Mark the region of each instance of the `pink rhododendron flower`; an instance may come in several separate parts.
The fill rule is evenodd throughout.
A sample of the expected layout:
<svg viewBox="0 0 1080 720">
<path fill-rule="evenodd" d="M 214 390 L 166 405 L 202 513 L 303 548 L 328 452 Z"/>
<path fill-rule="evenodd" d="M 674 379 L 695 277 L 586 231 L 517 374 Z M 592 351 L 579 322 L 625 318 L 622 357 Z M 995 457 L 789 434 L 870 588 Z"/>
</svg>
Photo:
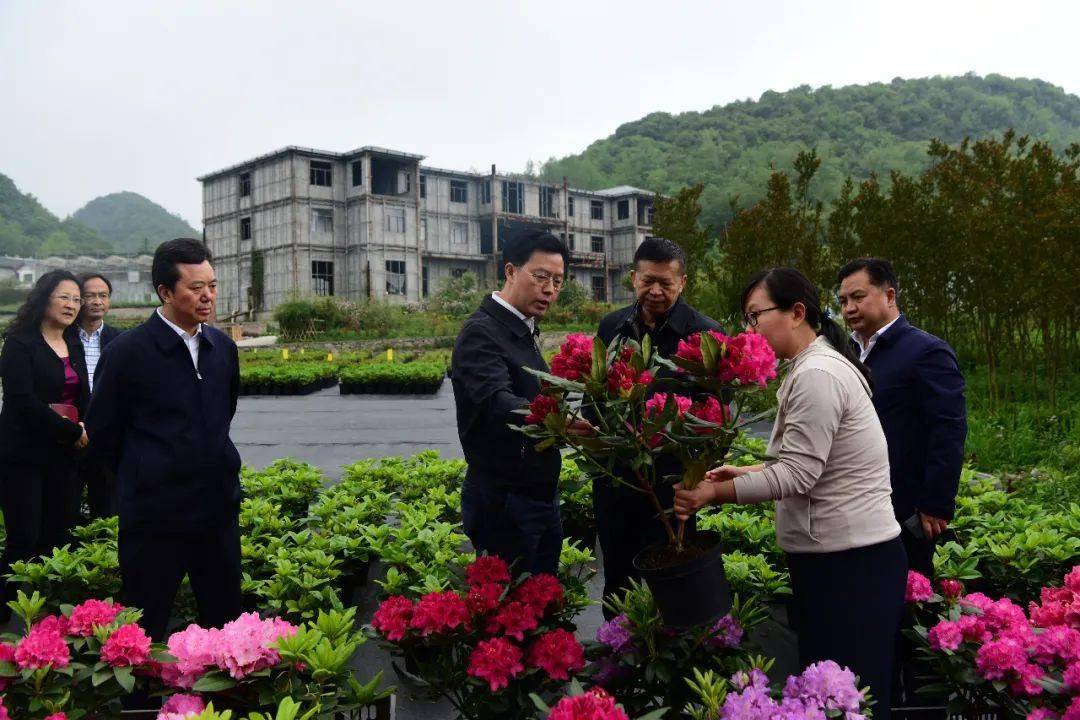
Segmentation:
<svg viewBox="0 0 1080 720">
<path fill-rule="evenodd" d="M 531 607 L 536 612 L 538 616 L 542 616 L 550 607 L 561 604 L 564 597 L 564 592 L 560 581 L 553 575 L 541 573 L 529 577 L 518 586 L 513 592 L 513 598 Z"/>
<path fill-rule="evenodd" d="M 173 720 L 174 717 L 184 718 L 189 715 L 196 715 L 202 712 L 206 709 L 205 703 L 201 697 L 197 695 L 185 694 L 175 694 L 168 697 L 162 707 L 157 720 Z"/>
<path fill-rule="evenodd" d="M 400 596 L 392 596 L 383 601 L 373 615 L 372 626 L 377 630 L 388 640 L 396 642 L 404 637 L 409 627 L 413 615 L 414 603 L 406 597 Z"/>
<path fill-rule="evenodd" d="M 728 407 L 720 404 L 716 397 L 710 395 L 703 401 L 694 402 L 688 410 L 689 414 L 699 419 L 721 426 L 730 420 L 730 411 Z M 694 430 L 699 434 L 708 434 L 716 431 L 712 428 L 704 427 L 699 427 Z"/>
<path fill-rule="evenodd" d="M 764 336 L 750 332 L 745 332 L 728 339 L 727 351 L 717 366 L 717 378 L 723 382 L 736 381 L 744 385 L 756 384 L 763 388 L 767 385 L 768 381 L 776 377 L 776 356 Z"/>
<path fill-rule="evenodd" d="M 273 646 L 280 637 L 291 636 L 297 632 L 297 628 L 281 618 L 261 619 L 256 612 L 243 613 L 211 636 L 215 644 L 214 663 L 234 679 L 240 679 L 256 671 L 276 665 L 280 660 L 280 654 Z"/>
<path fill-rule="evenodd" d="M 969 615 L 962 615 L 956 622 L 962 634 L 964 641 L 980 643 L 985 642 L 991 639 L 992 635 L 985 623 L 980 617 Z"/>
<path fill-rule="evenodd" d="M 1027 656 L 1024 646 L 1012 639 L 998 639 L 989 642 L 981 646 L 976 653 L 975 664 L 978 671 L 983 677 L 989 680 L 1004 679 L 1008 673 L 1018 673 L 1027 663 Z"/>
<path fill-rule="evenodd" d="M 933 595 L 933 590 L 930 581 L 923 575 L 913 570 L 908 571 L 905 595 L 905 600 L 910 603 L 915 602 L 924 602 L 930 600 Z"/>
<path fill-rule="evenodd" d="M 458 628 L 465 630 L 470 629 L 471 625 L 469 608 L 464 599 L 452 590 L 425 594 L 414 608 L 410 624 L 411 629 L 418 630 L 423 637 L 451 631 Z"/>
<path fill-rule="evenodd" d="M 691 335 L 678 343 L 676 357 L 701 364 L 705 363 L 704 362 L 701 350 L 701 333 L 699 332 Z M 721 332 L 711 331 L 706 331 L 718 341 L 722 348 L 726 346 L 730 339 Z"/>
<path fill-rule="evenodd" d="M 552 680 L 569 680 L 571 672 L 577 672 L 585 667 L 584 649 L 573 634 L 563 629 L 555 629 L 539 636 L 529 647 L 527 661 L 530 666 L 542 668 Z"/>
<path fill-rule="evenodd" d="M 961 605 L 976 609 L 984 612 L 995 602 L 982 593 L 976 592 L 963 596 L 960 600 Z"/>
<path fill-rule="evenodd" d="M 552 708 L 547 720 L 630 720 L 624 711 L 616 705 L 615 700 L 601 688 L 593 688 L 583 694 L 562 699 Z"/>
<path fill-rule="evenodd" d="M 1062 716 L 1060 720 L 1080 720 L 1080 695 L 1076 695 L 1073 699 Z"/>
<path fill-rule="evenodd" d="M 657 393 L 650 398 L 645 404 L 645 417 L 654 417 L 661 414 L 669 401 L 674 402 L 677 408 L 676 416 L 681 419 L 693 404 L 691 398 L 670 393 Z"/>
<path fill-rule="evenodd" d="M 503 559 L 493 555 L 481 555 L 465 569 L 467 582 L 471 585 L 498 583 L 508 583 L 511 578 L 508 565 Z"/>
<path fill-rule="evenodd" d="M 942 596 L 948 599 L 953 600 L 959 598 L 963 593 L 963 585 L 960 581 L 952 579 L 944 579 L 939 582 L 939 586 Z"/>
<path fill-rule="evenodd" d="M 570 380 L 577 381 L 589 376 L 592 370 L 593 338 L 587 334 L 579 333 L 571 333 L 561 346 L 559 351 L 553 358 L 551 364 L 551 373 L 555 376 Z"/>
<path fill-rule="evenodd" d="M 983 608 L 983 620 L 992 631 L 1002 631 L 1011 629 L 1023 631 L 1030 627 L 1024 610 L 1008 599 L 1002 598 Z"/>
<path fill-rule="evenodd" d="M 112 624 L 124 607 L 111 601 L 105 601 L 90 599 L 73 608 L 69 618 L 69 634 L 81 637 L 88 637 L 92 635 L 94 626 L 107 626 Z"/>
<path fill-rule="evenodd" d="M 40 623 L 33 627 L 30 631 L 17 645 L 14 656 L 14 660 L 20 669 L 37 669 L 49 666 L 56 668 L 66 667 L 70 661 L 70 650 L 66 642 L 54 623 L 44 624 Z"/>
<path fill-rule="evenodd" d="M 1064 586 L 1076 594 L 1080 595 L 1080 565 L 1075 565 L 1064 578 Z"/>
<path fill-rule="evenodd" d="M 522 650 L 505 638 L 498 637 L 480 642 L 470 655 L 467 674 L 488 682 L 491 692 L 496 692 L 508 686 L 510 680 L 524 672 L 525 668 L 522 662 Z"/>
<path fill-rule="evenodd" d="M 1034 658 L 1042 664 L 1048 665 L 1058 661 L 1063 665 L 1080 659 L 1080 631 L 1066 626 L 1054 626 L 1046 630 L 1035 637 L 1033 650 Z"/>
<path fill-rule="evenodd" d="M 58 712 L 48 716 L 43 720 L 67 720 L 67 715 L 63 712 Z"/>
<path fill-rule="evenodd" d="M 928 641 L 931 648 L 936 651 L 940 651 L 944 650 L 953 651 L 959 648 L 964 638 L 958 622 L 942 621 L 929 630 L 928 636 Z"/>
<path fill-rule="evenodd" d="M 10 716 L 6 707 L 3 702 L 3 698 L 0 696 L 0 720 L 11 720 Z"/>
<path fill-rule="evenodd" d="M 113 632 L 102 647 L 100 653 L 101 659 L 114 667 L 135 666 L 145 664 L 150 658 L 151 639 L 138 624 L 125 624 Z"/>
<path fill-rule="evenodd" d="M 536 425 L 543 424 L 547 416 L 559 412 L 559 402 L 557 398 L 542 394 L 538 394 L 529 405 L 529 413 L 525 418 L 525 423 Z"/>
<path fill-rule="evenodd" d="M 1065 687 L 1074 694 L 1080 695 L 1080 662 L 1074 662 L 1069 664 L 1063 673 L 1062 681 Z"/>
<path fill-rule="evenodd" d="M 1045 671 L 1039 666 L 1033 663 L 1024 663 L 1016 672 L 1016 677 L 1010 685 L 1010 690 L 1016 695 L 1036 696 L 1041 694 L 1043 690 L 1038 681 L 1045 675 Z"/>
<path fill-rule="evenodd" d="M 179 688 L 190 689 L 195 683 L 214 663 L 214 656 L 216 649 L 215 630 L 208 630 L 191 623 L 185 630 L 174 633 L 168 638 L 167 645 L 169 653 L 177 659 L 175 663 L 166 663 L 162 665 L 161 676 L 166 685 Z"/>
<path fill-rule="evenodd" d="M 1047 708 L 1038 708 L 1033 710 L 1026 716 L 1026 720 L 1056 720 L 1059 718 L 1058 714 Z"/>
<path fill-rule="evenodd" d="M 62 615 L 50 615 L 43 618 L 35 624 L 34 628 L 39 628 L 43 631 L 54 631 L 62 636 L 66 636 L 70 634 L 70 623 L 68 618 Z"/>
</svg>

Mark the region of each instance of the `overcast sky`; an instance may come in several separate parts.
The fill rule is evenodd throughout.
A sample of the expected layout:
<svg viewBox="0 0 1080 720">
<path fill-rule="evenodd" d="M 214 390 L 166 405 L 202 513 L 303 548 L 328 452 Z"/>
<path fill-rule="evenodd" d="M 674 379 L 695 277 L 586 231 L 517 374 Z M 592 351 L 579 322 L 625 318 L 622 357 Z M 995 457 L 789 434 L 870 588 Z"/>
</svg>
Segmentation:
<svg viewBox="0 0 1080 720">
<path fill-rule="evenodd" d="M 521 170 L 527 161 L 574 153 L 648 112 L 698 110 L 804 84 L 834 86 L 973 71 L 1043 79 L 1080 94 L 1080 52 L 1077 48 L 1080 2 L 779 2 L 577 1 L 511 2 L 344 2 L 106 1 L 0 0 L 0 170 L 62 217 L 95 197 L 124 189 L 142 193 L 201 228 L 201 192 L 196 176 L 290 144 L 339 151 L 371 144 L 423 154 L 427 164 L 448 168 Z"/>
</svg>

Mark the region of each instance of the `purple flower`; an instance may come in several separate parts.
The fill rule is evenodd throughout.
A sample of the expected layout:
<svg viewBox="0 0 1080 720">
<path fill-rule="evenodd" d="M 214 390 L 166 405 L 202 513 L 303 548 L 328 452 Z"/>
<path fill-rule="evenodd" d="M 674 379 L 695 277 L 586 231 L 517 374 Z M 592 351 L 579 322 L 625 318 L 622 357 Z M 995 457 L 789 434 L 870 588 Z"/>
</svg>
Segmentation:
<svg viewBox="0 0 1080 720">
<path fill-rule="evenodd" d="M 719 716 L 727 720 L 765 720 L 773 718 L 777 715 L 778 707 L 776 703 L 768 694 L 768 690 L 751 685 L 739 692 L 727 694 Z"/>
<path fill-rule="evenodd" d="M 783 692 L 783 697 L 801 700 L 806 705 L 820 708 L 826 711 L 838 710 L 847 713 L 858 713 L 865 694 L 857 688 L 855 675 L 848 668 L 841 668 L 835 661 L 827 660 L 809 665 L 801 675 L 789 677 Z"/>
<path fill-rule="evenodd" d="M 706 642 L 707 645 L 716 648 L 735 648 L 739 646 L 744 635 L 744 631 L 737 621 L 729 614 L 719 619 L 713 626 L 711 630 L 712 635 Z"/>
<path fill-rule="evenodd" d="M 769 681 L 765 673 L 758 668 L 754 668 L 748 672 L 742 671 L 736 672 L 731 678 L 731 682 L 737 689 L 742 690 L 748 687 L 752 687 L 758 690 L 768 690 L 769 686 Z"/>
<path fill-rule="evenodd" d="M 600 626 L 597 632 L 597 640 L 606 645 L 616 652 L 622 652 L 630 647 L 633 638 L 631 632 L 626 628 L 627 620 L 625 614 L 621 614 Z"/>
</svg>

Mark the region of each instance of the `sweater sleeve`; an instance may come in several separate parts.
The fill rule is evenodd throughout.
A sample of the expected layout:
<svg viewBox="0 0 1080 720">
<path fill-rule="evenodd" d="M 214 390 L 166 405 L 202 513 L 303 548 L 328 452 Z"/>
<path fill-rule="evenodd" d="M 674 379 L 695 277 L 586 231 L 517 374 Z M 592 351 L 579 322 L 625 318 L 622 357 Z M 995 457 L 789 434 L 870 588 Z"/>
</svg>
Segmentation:
<svg viewBox="0 0 1080 720">
<path fill-rule="evenodd" d="M 843 388 L 838 379 L 828 372 L 815 368 L 809 368 L 792 378 L 792 387 L 785 403 L 781 445 L 776 459 L 761 470 L 734 479 L 737 503 L 747 504 L 780 499 L 810 491 L 824 471 L 845 405 Z"/>
<path fill-rule="evenodd" d="M 513 383 L 503 358 L 503 354 L 496 340 L 480 326 L 471 324 L 464 328 L 457 341 L 452 360 L 452 375 L 464 390 L 469 400 L 484 408 L 487 414 L 503 424 L 522 424 L 523 418 L 512 411 L 529 405 L 531 399 L 516 395 L 513 390 Z"/>
</svg>

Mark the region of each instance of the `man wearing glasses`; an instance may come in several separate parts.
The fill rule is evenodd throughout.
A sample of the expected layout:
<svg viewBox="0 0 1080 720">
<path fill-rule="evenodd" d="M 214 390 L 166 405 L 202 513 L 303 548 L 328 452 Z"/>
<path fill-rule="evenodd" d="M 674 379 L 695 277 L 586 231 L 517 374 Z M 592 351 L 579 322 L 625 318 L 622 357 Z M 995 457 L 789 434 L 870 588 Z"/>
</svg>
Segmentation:
<svg viewBox="0 0 1080 720">
<path fill-rule="evenodd" d="M 505 281 L 502 289 L 485 298 L 476 312 L 466 320 L 455 342 L 451 364 L 451 376 L 455 399 L 458 431 L 468 468 L 461 498 L 463 528 L 478 553 L 495 554 L 513 565 L 514 573 L 556 572 L 563 539 L 556 486 L 562 462 L 557 449 L 535 452 L 532 441 L 508 426 L 523 422 L 523 416 L 513 411 L 526 407 L 540 391 L 539 380 L 523 368 L 549 370 L 538 347 L 538 324 L 556 300 L 563 285 L 568 257 L 567 247 L 548 231 L 532 231 L 505 243 L 503 254 Z"/>
<path fill-rule="evenodd" d="M 608 345 L 618 336 L 641 342 L 648 335 L 660 357 L 669 358 L 677 351 L 679 341 L 696 332 L 721 329 L 717 322 L 693 309 L 681 296 L 687 280 L 685 253 L 676 243 L 662 238 L 647 238 L 636 250 L 631 278 L 635 294 L 635 303 L 603 317 L 597 334 Z M 633 566 L 633 558 L 648 545 L 665 540 L 654 509 L 642 493 L 604 478 L 593 478 L 593 503 L 604 566 L 604 597 L 628 589 L 630 578 L 640 578 Z M 681 476 L 682 468 L 677 459 L 664 455 L 657 462 L 658 476 Z M 649 393 L 677 391 L 668 381 L 670 373 L 662 370 Z M 662 506 L 672 508 L 672 485 L 663 484 L 658 493 Z M 624 472 L 629 482 L 634 476 L 628 468 Z M 606 607 L 604 615 L 612 615 Z"/>
<path fill-rule="evenodd" d="M 79 277 L 82 296 L 82 305 L 77 321 L 79 338 L 84 349 L 90 391 L 93 392 L 95 371 L 102 351 L 122 332 L 118 329 L 105 324 L 104 320 L 109 311 L 112 288 L 111 283 L 104 275 L 97 273 L 86 273 Z M 115 496 L 115 476 L 110 472 L 94 456 L 86 456 L 80 464 L 81 484 L 85 484 L 91 518 L 100 518 L 116 515 Z"/>
</svg>

